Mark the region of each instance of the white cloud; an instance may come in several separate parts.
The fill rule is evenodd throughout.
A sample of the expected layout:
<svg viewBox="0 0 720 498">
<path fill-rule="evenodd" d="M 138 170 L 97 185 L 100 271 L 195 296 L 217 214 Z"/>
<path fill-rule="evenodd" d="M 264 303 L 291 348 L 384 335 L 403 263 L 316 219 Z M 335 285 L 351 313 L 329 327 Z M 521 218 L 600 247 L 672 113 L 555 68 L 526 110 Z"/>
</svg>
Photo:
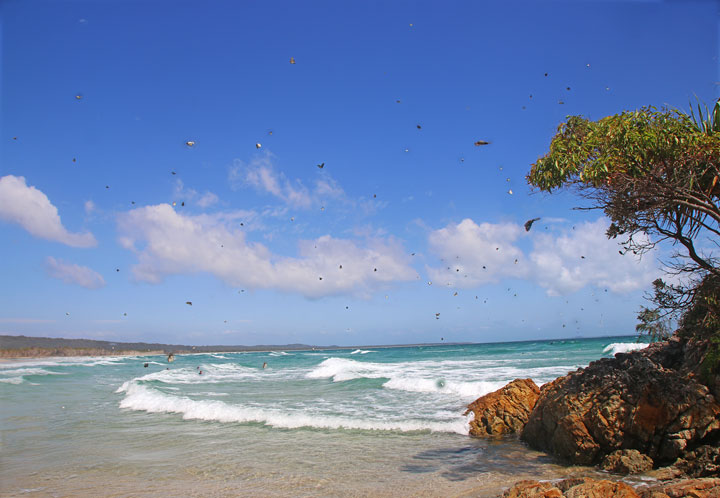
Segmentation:
<svg viewBox="0 0 720 498">
<path fill-rule="evenodd" d="M 59 279 L 67 283 L 76 284 L 89 289 L 95 289 L 105 286 L 104 278 L 98 273 L 87 267 L 64 262 L 51 257 L 46 257 L 46 270 L 49 276 Z"/>
<path fill-rule="evenodd" d="M 527 263 L 522 251 L 512 244 L 523 234 L 524 230 L 520 225 L 508 223 L 498 224 L 483 223 L 479 225 L 469 218 L 456 225 L 449 225 L 445 228 L 431 232 L 428 239 L 430 251 L 442 258 L 444 266 L 436 268 L 429 267 L 428 272 L 431 280 L 443 285 L 449 284 L 454 287 L 469 287 L 494 282 L 505 276 L 522 277 L 527 271 Z"/>
<path fill-rule="evenodd" d="M 353 241 L 334 238 L 328 235 L 312 240 L 299 241 L 299 257 L 284 257 L 272 254 L 268 248 L 261 244 L 247 241 L 244 229 L 240 228 L 234 215 L 226 213 L 211 215 L 189 216 L 181 215 L 165 203 L 131 210 L 118 218 L 121 245 L 137 253 L 138 263 L 133 269 L 136 279 L 153 283 L 159 282 L 167 275 L 205 272 L 212 274 L 230 285 L 260 289 L 272 289 L 301 294 L 307 297 L 317 297 L 339 294 L 365 294 L 388 283 L 415 279 L 416 273 L 409 265 L 409 258 L 398 242 L 393 240 L 373 239 L 362 246 Z"/>
<path fill-rule="evenodd" d="M 317 178 L 309 188 L 299 179 L 291 180 L 283 173 L 276 170 L 273 164 L 271 155 L 267 152 L 264 156 L 255 158 L 247 164 L 237 159 L 229 171 L 229 180 L 234 189 L 244 185 L 252 187 L 259 191 L 273 195 L 292 208 L 308 209 L 326 206 L 331 203 L 360 211 L 365 214 L 371 214 L 387 204 L 383 201 L 362 199 L 357 200 L 350 198 L 341 186 L 327 172 L 323 172 L 322 177 Z"/>
<path fill-rule="evenodd" d="M 594 221 L 578 224 L 571 230 L 557 238 L 545 233 L 539 233 L 534 240 L 534 251 L 529 255 L 534 264 L 534 277 L 538 284 L 547 289 L 550 294 L 565 294 L 576 291 L 588 285 L 607 288 L 615 292 L 624 293 L 649 287 L 651 282 L 660 273 L 656 264 L 654 254 L 650 253 L 641 258 L 630 253 L 621 256 L 618 252 L 621 248 L 617 240 L 608 239 L 605 234 L 610 222 L 603 218 Z"/>
<path fill-rule="evenodd" d="M 32 186 L 27 186 L 24 177 L 19 177 L 8 175 L 0 179 L 0 219 L 18 224 L 31 234 L 37 237 L 59 242 L 74 247 L 92 247 L 98 243 L 90 232 L 80 233 L 70 233 L 62 224 L 56 208 L 49 200 L 44 193 Z"/>
<path fill-rule="evenodd" d="M 241 183 L 252 186 L 258 190 L 268 193 L 280 199 L 291 206 L 298 208 L 308 208 L 312 206 L 313 200 L 309 191 L 299 180 L 291 181 L 282 173 L 276 172 L 272 164 L 271 156 L 267 154 L 261 157 L 256 157 L 247 165 L 238 159 L 230 170 L 229 178 L 232 185 L 236 186 Z"/>
<path fill-rule="evenodd" d="M 194 201 L 199 207 L 204 208 L 210 207 L 219 201 L 219 199 L 217 195 L 207 190 L 204 194 L 200 194 L 197 190 L 190 188 L 186 188 L 181 179 L 176 179 L 173 195 L 174 199 L 180 201 Z"/>
<path fill-rule="evenodd" d="M 203 208 L 209 207 L 217 203 L 219 199 L 217 195 L 209 191 L 204 194 L 196 201 L 197 205 Z"/>
<path fill-rule="evenodd" d="M 91 214 L 95 211 L 96 207 L 93 201 L 91 200 L 87 200 L 84 205 L 85 212 L 87 215 Z"/>
<path fill-rule="evenodd" d="M 588 285 L 607 288 L 615 292 L 623 293 L 648 287 L 653 279 L 660 273 L 652 253 L 641 258 L 632 254 L 618 255 L 620 247 L 616 240 L 608 240 L 605 233 L 609 223 L 605 218 L 601 218 L 593 222 L 582 223 L 559 235 L 535 231 L 526 232 L 520 224 L 508 223 L 495 224 L 483 223 L 479 225 L 469 219 L 432 232 L 429 236 L 430 251 L 443 260 L 443 266 L 427 268 L 431 279 L 437 283 L 466 288 L 498 281 L 502 278 L 511 277 L 534 281 L 552 295 L 572 293 Z M 534 248 L 527 254 L 516 244 L 522 237 L 529 237 Z"/>
</svg>

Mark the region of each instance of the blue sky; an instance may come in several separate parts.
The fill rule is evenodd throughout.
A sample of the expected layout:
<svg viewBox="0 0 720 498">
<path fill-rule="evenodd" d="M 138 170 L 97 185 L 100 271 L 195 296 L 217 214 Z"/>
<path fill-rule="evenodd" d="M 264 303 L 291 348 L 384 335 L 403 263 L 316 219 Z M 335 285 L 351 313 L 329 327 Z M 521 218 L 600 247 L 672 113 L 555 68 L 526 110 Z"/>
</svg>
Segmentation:
<svg viewBox="0 0 720 498">
<path fill-rule="evenodd" d="M 634 333 L 635 315 L 652 280 L 660 275 L 661 251 L 638 258 L 617 255 L 616 242 L 605 240 L 602 213 L 572 210 L 583 202 L 569 194 L 534 194 L 523 179 L 566 115 L 581 114 L 593 119 L 647 105 L 686 108 L 695 95 L 709 103 L 718 97 L 718 2 L 598 2 L 313 2 L 7 1 L 1 3 L 2 39 L 0 94 L 0 333 L 200 344 L 388 344 L 449 341 L 482 342 Z M 527 233 L 522 225 L 535 216 L 540 218 Z"/>
</svg>

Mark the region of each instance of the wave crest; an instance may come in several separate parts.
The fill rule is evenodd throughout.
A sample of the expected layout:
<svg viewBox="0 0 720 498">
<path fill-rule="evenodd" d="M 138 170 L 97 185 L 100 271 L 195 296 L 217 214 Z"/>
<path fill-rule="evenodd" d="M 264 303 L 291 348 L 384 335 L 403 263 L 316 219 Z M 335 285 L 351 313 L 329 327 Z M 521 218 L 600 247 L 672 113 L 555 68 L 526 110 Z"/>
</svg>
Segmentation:
<svg viewBox="0 0 720 498">
<path fill-rule="evenodd" d="M 444 421 L 432 421 L 413 419 L 389 419 L 353 418 L 345 416 L 319 414 L 305 411 L 266 409 L 229 404 L 219 400 L 194 400 L 184 397 L 178 397 L 162 393 L 138 384 L 133 381 L 127 381 L 118 391 L 127 394 L 120 404 L 121 408 L 152 413 L 171 413 L 180 414 L 184 420 L 202 420 L 229 423 L 259 423 L 270 426 L 291 429 L 299 428 L 342 429 L 412 432 L 417 431 L 444 432 L 467 434 L 469 429 L 469 417 L 456 416 L 454 420 Z"/>
<path fill-rule="evenodd" d="M 613 355 L 620 353 L 626 353 L 631 351 L 643 349 L 650 345 L 647 343 L 612 343 L 607 346 L 603 349 L 603 353 L 609 353 Z"/>
</svg>

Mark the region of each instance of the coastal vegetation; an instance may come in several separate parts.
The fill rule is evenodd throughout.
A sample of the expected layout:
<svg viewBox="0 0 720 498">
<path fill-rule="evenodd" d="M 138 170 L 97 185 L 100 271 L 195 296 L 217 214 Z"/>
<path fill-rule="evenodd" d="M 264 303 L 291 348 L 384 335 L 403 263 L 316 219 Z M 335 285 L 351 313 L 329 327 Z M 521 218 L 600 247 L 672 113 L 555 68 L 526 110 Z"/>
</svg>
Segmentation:
<svg viewBox="0 0 720 498">
<path fill-rule="evenodd" d="M 675 324 L 680 338 L 706 341 L 709 350 L 703 361 L 703 370 L 706 376 L 717 372 L 720 365 L 720 261 L 714 253 L 720 242 L 720 98 L 711 111 L 699 105 L 688 113 L 675 109 L 658 109 L 650 107 L 624 112 L 593 121 L 581 116 L 570 116 L 558 128 L 547 153 L 536 161 L 527 177 L 529 183 L 542 191 L 551 192 L 561 189 L 569 189 L 589 201 L 589 205 L 577 209 L 601 209 L 611 221 L 606 236 L 622 239 L 622 252 L 645 253 L 661 243 L 670 243 L 675 250 L 667 262 L 668 279 L 657 279 L 649 296 L 652 306 L 642 308 L 638 315 L 638 332 L 660 339 L 666 339 Z"/>
</svg>

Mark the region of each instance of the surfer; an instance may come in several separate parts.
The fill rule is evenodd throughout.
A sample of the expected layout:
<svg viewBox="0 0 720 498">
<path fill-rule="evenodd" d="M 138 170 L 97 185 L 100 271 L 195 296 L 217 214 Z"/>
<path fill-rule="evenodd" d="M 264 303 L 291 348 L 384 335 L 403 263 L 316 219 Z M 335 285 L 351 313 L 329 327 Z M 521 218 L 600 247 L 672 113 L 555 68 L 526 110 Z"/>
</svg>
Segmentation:
<svg viewBox="0 0 720 498">
<path fill-rule="evenodd" d="M 264 361 L 262 368 L 265 369 L 267 367 L 267 363 L 265 362 Z"/>
<path fill-rule="evenodd" d="M 170 363 L 174 361 L 174 355 L 173 353 L 169 353 L 167 357 L 167 361 Z"/>
</svg>

